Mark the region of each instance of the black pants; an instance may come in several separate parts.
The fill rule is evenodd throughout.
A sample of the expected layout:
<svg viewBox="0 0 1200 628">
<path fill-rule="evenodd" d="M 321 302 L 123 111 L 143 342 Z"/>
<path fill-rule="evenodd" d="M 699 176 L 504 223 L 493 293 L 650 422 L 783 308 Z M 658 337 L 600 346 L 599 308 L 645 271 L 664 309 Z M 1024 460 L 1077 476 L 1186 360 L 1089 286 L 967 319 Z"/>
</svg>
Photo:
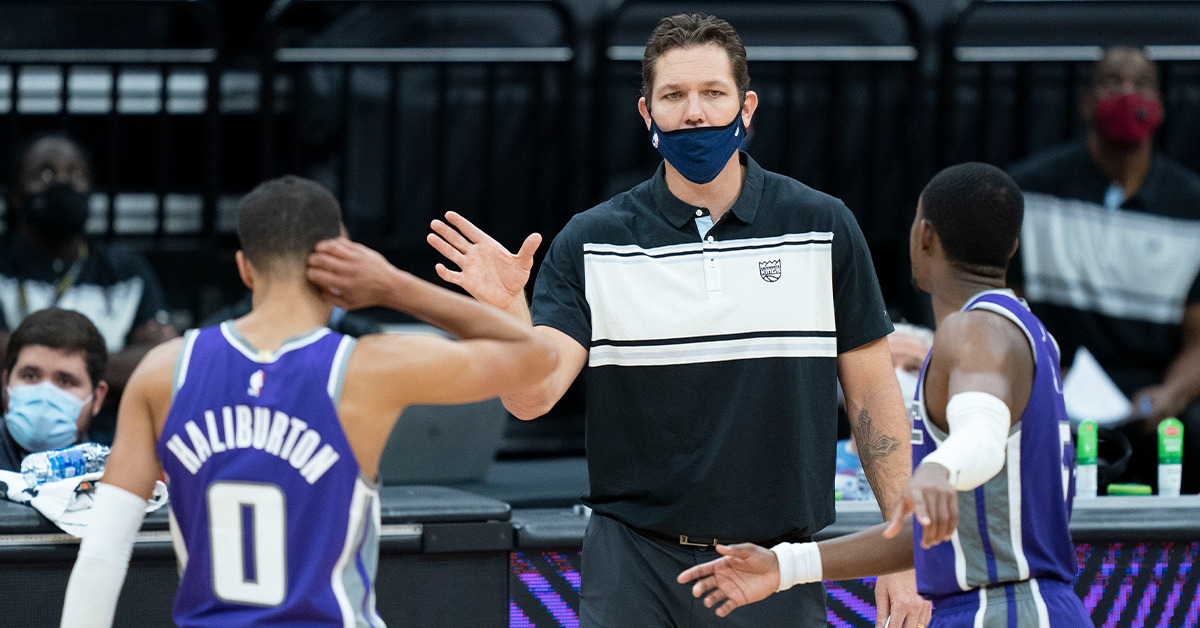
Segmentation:
<svg viewBox="0 0 1200 628">
<path fill-rule="evenodd" d="M 584 540 L 581 575 L 580 626 L 584 628 L 639 628 L 644 627 L 711 628 L 743 628 L 775 626 L 818 627 L 826 625 L 825 592 L 821 583 L 793 587 L 785 592 L 775 594 L 760 602 L 739 608 L 726 618 L 719 618 L 698 599 L 692 597 L 690 584 L 680 584 L 675 580 L 680 572 L 695 565 L 721 557 L 712 549 L 698 549 L 648 538 L 613 519 L 594 513 L 588 524 Z"/>
</svg>

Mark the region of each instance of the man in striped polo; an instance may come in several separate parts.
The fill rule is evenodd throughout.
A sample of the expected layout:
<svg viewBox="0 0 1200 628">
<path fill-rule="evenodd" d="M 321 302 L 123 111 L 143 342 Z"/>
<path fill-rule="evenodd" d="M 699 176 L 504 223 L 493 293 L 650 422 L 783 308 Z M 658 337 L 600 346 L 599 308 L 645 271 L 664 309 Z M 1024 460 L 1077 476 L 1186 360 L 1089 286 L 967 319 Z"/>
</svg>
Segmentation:
<svg viewBox="0 0 1200 628">
<path fill-rule="evenodd" d="M 459 271 L 438 265 L 438 275 L 482 300 L 530 322 L 559 348 L 560 366 L 538 385 L 501 398 L 515 416 L 530 420 L 548 411 L 587 365 L 586 439 L 591 490 L 584 501 L 594 510 L 583 545 L 581 626 L 706 625 L 717 620 L 674 581 L 679 570 L 714 557 L 716 542 L 739 541 L 770 545 L 785 540 L 802 541 L 834 521 L 833 479 L 836 443 L 837 383 L 840 378 L 867 477 L 883 509 L 890 508 L 910 476 L 909 430 L 885 338 L 891 330 L 865 241 L 853 216 L 840 201 L 786 177 L 768 172 L 738 148 L 757 107 L 740 38 L 727 22 L 711 16 L 679 15 L 663 19 L 648 39 L 643 62 L 643 96 L 637 104 L 651 143 L 665 159 L 653 178 L 573 218 L 553 241 L 538 277 L 531 307 L 523 292 L 541 236 L 532 234 L 514 256 L 457 213 L 435 222 L 429 240 Z M 819 583 L 797 588 L 752 609 L 729 625 L 813 626 L 825 624 L 824 592 Z M 882 617 L 892 616 L 891 626 L 913 628 L 927 613 L 911 575 L 882 580 L 877 593 Z"/>
</svg>

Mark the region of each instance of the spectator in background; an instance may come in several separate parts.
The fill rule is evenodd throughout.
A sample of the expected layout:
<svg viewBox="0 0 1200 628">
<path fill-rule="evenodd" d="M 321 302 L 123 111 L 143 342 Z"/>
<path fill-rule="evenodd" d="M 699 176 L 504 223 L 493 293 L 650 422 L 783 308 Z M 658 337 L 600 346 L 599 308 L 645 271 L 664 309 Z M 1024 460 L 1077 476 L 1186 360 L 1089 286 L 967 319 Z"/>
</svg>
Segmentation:
<svg viewBox="0 0 1200 628">
<path fill-rule="evenodd" d="M 76 312 L 55 308 L 35 312 L 27 317 L 8 339 L 3 371 L 0 375 L 3 383 L 4 416 L 0 421 L 0 469 L 19 472 L 22 459 L 30 453 L 67 447 L 84 440 L 89 424 L 102 406 L 109 387 L 103 378 L 108 358 L 103 337 L 88 318 Z"/>
<path fill-rule="evenodd" d="M 114 407 L 134 366 L 151 347 L 176 335 L 168 320 L 160 283 L 142 255 L 127 249 L 109 247 L 85 237 L 92 183 L 92 167 L 85 149 L 74 140 L 60 133 L 34 137 L 16 153 L 15 170 L 10 181 L 8 200 L 11 231 L 7 244 L 0 249 L 0 347 L 7 343 L 8 331 L 18 327 L 31 313 L 55 306 L 87 315 L 103 337 L 110 356 L 105 377 L 112 391 L 110 407 Z M 107 410 L 92 426 L 94 441 L 111 442 L 116 413 Z"/>
<path fill-rule="evenodd" d="M 1034 156 L 1011 168 L 1012 176 L 1026 194 L 1026 216 L 1010 279 L 1061 345 L 1064 366 L 1071 363 L 1077 350 L 1085 346 L 1133 403 L 1133 417 L 1125 429 L 1136 449 L 1127 479 L 1156 484 L 1155 427 L 1164 417 L 1178 416 L 1186 423 L 1183 492 L 1200 492 L 1200 414 L 1194 402 L 1200 391 L 1200 198 L 1200 177 L 1154 149 L 1153 133 L 1164 118 L 1156 66 L 1141 49 L 1118 47 L 1106 50 L 1095 66 L 1091 84 L 1082 97 L 1081 111 L 1088 128 L 1085 137 Z"/>
<path fill-rule="evenodd" d="M 933 331 L 923 326 L 901 322 L 894 324 L 894 331 L 888 335 L 888 342 L 893 364 L 905 401 L 913 400 L 917 378 L 933 343 Z"/>
</svg>

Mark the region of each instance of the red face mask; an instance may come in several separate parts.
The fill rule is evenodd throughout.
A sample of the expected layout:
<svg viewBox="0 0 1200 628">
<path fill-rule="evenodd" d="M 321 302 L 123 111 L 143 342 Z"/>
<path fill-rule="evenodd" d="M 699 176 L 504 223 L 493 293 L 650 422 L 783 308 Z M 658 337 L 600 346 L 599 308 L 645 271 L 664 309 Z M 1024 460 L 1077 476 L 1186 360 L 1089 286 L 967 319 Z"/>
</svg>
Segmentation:
<svg viewBox="0 0 1200 628">
<path fill-rule="evenodd" d="M 1152 99 L 1136 93 L 1130 93 L 1101 100 L 1096 103 L 1094 114 L 1094 123 L 1097 131 L 1110 142 L 1119 146 L 1134 147 L 1149 139 L 1161 123 L 1163 116 L 1162 103 L 1156 99 Z"/>
</svg>

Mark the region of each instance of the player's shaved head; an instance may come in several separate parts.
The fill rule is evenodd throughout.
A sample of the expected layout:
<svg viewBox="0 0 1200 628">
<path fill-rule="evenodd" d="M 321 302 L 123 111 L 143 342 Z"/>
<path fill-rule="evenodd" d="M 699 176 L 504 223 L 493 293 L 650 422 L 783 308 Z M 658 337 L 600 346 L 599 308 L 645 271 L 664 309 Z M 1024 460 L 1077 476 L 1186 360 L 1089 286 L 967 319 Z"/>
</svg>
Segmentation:
<svg viewBox="0 0 1200 628">
<path fill-rule="evenodd" d="M 238 221 L 238 234 L 244 256 L 260 271 L 273 272 L 303 268 L 309 255 L 314 251 L 317 243 L 343 234 L 340 204 L 329 191 L 317 182 L 291 175 L 261 183 L 244 197 L 239 204 Z"/>
<path fill-rule="evenodd" d="M 969 162 L 946 168 L 934 176 L 921 195 L 922 216 L 931 224 L 940 239 L 947 258 L 953 264 L 970 270 L 1005 269 L 1020 232 L 1023 218 L 1023 196 L 1018 186 L 1007 173 L 991 164 Z"/>
</svg>

